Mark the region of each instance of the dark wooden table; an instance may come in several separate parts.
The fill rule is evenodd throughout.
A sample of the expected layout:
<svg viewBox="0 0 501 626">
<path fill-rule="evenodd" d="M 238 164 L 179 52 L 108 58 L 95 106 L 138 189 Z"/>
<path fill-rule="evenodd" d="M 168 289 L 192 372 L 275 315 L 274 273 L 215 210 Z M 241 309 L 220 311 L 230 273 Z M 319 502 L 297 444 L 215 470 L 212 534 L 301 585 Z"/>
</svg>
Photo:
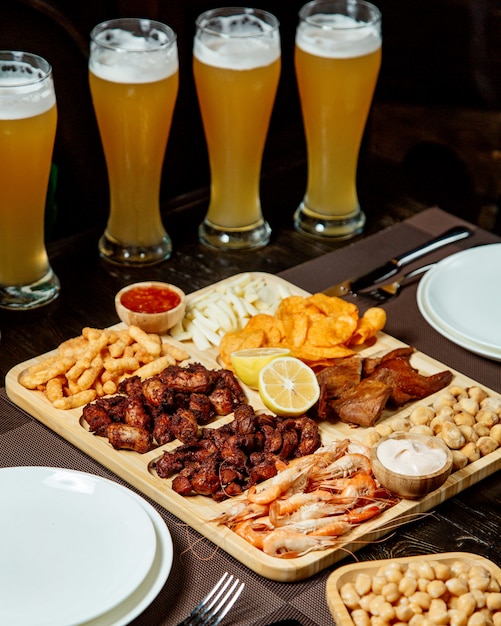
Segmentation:
<svg viewBox="0 0 501 626">
<path fill-rule="evenodd" d="M 295 275 L 293 267 L 333 251 L 340 264 L 350 258 L 352 264 L 332 266 L 333 283 L 345 277 L 344 273 L 379 260 L 389 251 L 393 254 L 409 242 L 393 237 L 392 228 L 423 241 L 427 236 L 426 229 L 398 229 L 401 221 L 423 209 L 411 202 L 400 204 L 390 196 L 383 203 L 376 192 L 365 205 L 368 216 L 368 229 L 358 242 L 332 244 L 306 239 L 292 230 L 293 205 L 289 206 L 288 217 L 284 218 L 290 190 L 268 185 L 265 208 L 275 203 L 282 208 L 271 221 L 274 231 L 272 242 L 264 249 L 249 253 L 218 253 L 203 247 L 197 241 L 196 228 L 206 209 L 207 197 L 203 190 L 180 199 L 165 208 L 165 223 L 173 242 L 172 258 L 158 266 L 140 270 L 121 269 L 102 262 L 97 253 L 98 229 L 50 244 L 49 249 L 52 264 L 63 285 L 59 299 L 51 305 L 30 313 L 0 313 L 0 370 L 2 378 L 14 365 L 55 348 L 62 340 L 78 335 L 84 326 L 106 327 L 118 322 L 114 307 L 114 295 L 123 285 L 138 280 L 159 279 L 175 283 L 190 292 L 239 272 L 251 270 Z M 390 539 L 360 549 L 357 559 L 372 559 L 459 550 L 484 555 L 501 565 L 498 547 L 501 522 L 501 487 L 498 472 L 447 501 L 425 517 L 395 531 Z M 330 624 L 330 619 L 325 602 L 325 581 L 329 572 L 322 572 L 310 581 L 284 584 L 270 583 L 242 566 L 239 571 L 247 583 L 248 595 L 241 609 L 246 617 L 239 619 L 235 613 L 234 623 L 264 626 L 287 618 L 287 624 Z M 113 477 L 111 473 L 68 444 L 58 442 L 58 450 L 64 448 L 64 456 L 58 457 L 52 447 L 57 436 L 36 423 L 32 426 L 16 415 L 11 423 L 2 423 L 3 413 L 0 417 L 0 432 L 4 432 L 0 466 L 31 464 L 57 464 Z M 149 610 L 136 620 L 137 625 L 172 625 L 208 590 L 207 568 L 223 566 L 237 569 L 238 565 L 221 552 L 216 556 L 209 546 L 207 564 L 192 554 L 180 557 L 166 587 Z M 400 316 L 398 303 L 388 309 L 392 322 L 389 331 L 407 342 L 413 341 L 414 319 Z M 197 544 L 197 533 L 182 528 L 171 514 L 161 510 L 178 545 L 188 537 L 191 546 Z M 373 245 L 366 259 L 354 258 L 372 238 L 365 238 L 365 234 L 384 232 L 389 227 L 389 234 L 382 238 L 382 248 Z M 423 330 L 421 350 L 438 351 L 446 340 L 428 334 Z M 452 365 L 464 362 L 461 349 L 452 347 L 447 353 Z M 23 433 L 41 439 L 33 449 L 23 449 Z M 464 359 L 473 378 L 480 361 Z M 490 376 L 497 381 L 498 369 L 490 363 Z M 266 601 L 258 607 L 251 599 L 262 595 Z M 324 281 L 331 271 L 320 261 Z M 441 229 L 441 225 L 432 225 L 429 230 Z M 501 380 L 495 389 L 501 393 Z"/>
</svg>

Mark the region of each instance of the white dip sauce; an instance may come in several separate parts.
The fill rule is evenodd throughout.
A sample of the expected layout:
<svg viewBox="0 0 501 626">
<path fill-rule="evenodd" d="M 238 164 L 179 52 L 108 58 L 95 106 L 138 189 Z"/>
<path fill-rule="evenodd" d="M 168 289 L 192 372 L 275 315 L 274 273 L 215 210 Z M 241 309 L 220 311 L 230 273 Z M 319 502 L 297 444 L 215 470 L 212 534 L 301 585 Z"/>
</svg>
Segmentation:
<svg viewBox="0 0 501 626">
<path fill-rule="evenodd" d="M 432 447 L 420 441 L 404 439 L 391 439 L 391 438 L 381 443 L 378 447 L 377 455 L 380 462 L 387 468 L 399 474 L 417 476 L 425 475 L 433 473 L 441 469 L 446 463 L 447 459 L 447 455 L 445 451 L 437 447 Z"/>
</svg>

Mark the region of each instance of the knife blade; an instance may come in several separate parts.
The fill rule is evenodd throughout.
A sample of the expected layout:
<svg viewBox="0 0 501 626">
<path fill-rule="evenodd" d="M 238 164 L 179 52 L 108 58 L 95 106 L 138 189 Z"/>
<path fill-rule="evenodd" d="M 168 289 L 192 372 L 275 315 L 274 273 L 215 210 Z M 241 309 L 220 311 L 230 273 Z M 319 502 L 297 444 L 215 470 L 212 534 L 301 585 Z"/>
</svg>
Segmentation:
<svg viewBox="0 0 501 626">
<path fill-rule="evenodd" d="M 380 266 L 360 276 L 345 280 L 324 290 L 323 293 L 330 296 L 356 295 L 361 291 L 390 278 L 395 275 L 406 265 L 440 248 L 468 237 L 472 235 L 473 231 L 466 227 L 458 226 L 450 229 L 421 245 L 391 259 Z"/>
</svg>

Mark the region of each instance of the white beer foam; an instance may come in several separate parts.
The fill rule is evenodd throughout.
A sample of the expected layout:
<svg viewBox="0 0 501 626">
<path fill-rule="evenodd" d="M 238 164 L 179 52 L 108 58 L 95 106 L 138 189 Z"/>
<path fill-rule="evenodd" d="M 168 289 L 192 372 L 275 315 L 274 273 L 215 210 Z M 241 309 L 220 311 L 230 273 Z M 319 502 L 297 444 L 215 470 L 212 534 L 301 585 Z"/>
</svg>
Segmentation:
<svg viewBox="0 0 501 626">
<path fill-rule="evenodd" d="M 370 54 L 381 47 L 381 35 L 378 25 L 359 22 L 348 16 L 342 15 L 316 14 L 315 21 L 323 26 L 318 27 L 303 20 L 299 25 L 296 34 L 296 45 L 304 51 L 313 55 L 329 58 L 350 58 Z"/>
<path fill-rule="evenodd" d="M 51 75 L 43 81 L 27 84 L 27 80 L 33 80 L 32 65 L 19 61 L 10 61 L 4 64 L 5 69 L 0 69 L 0 119 L 7 120 L 23 119 L 43 114 L 57 104 Z M 26 74 L 26 68 L 30 73 Z"/>
<path fill-rule="evenodd" d="M 97 36 L 96 41 L 91 41 L 91 55 L 89 61 L 89 68 L 92 73 L 101 78 L 111 82 L 135 84 L 153 82 L 167 78 L 178 71 L 178 56 L 176 43 L 167 46 L 168 38 L 166 34 L 156 30 L 151 31 L 149 37 L 136 36 L 129 32 L 121 29 L 110 29 L 104 31 Z"/>
<path fill-rule="evenodd" d="M 198 32 L 195 38 L 193 52 L 195 57 L 202 63 L 224 69 L 241 70 L 247 70 L 270 65 L 280 57 L 280 39 L 278 30 L 252 15 L 253 24 L 249 22 L 249 15 L 218 17 L 217 19 L 221 26 L 222 35 L 207 31 Z M 238 21 L 237 18 L 243 18 Z"/>
</svg>

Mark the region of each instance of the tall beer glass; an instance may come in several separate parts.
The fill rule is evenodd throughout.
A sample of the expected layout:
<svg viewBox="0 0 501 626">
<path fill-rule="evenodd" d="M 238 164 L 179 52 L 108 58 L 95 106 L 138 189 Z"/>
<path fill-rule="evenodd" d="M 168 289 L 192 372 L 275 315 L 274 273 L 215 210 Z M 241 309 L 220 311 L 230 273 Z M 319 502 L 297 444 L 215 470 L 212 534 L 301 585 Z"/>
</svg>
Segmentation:
<svg viewBox="0 0 501 626">
<path fill-rule="evenodd" d="M 159 202 L 162 168 L 178 90 L 178 58 L 176 36 L 170 27 L 158 22 L 144 19 L 124 18 L 101 23 L 91 32 L 91 51 L 89 63 L 89 83 L 107 165 L 110 191 L 110 212 L 106 229 L 99 243 L 99 250 L 102 257 L 117 264 L 136 266 L 155 264 L 169 257 L 171 252 L 171 241 L 163 226 Z"/>
<path fill-rule="evenodd" d="M 0 51 L 0 307 L 7 309 L 30 309 L 51 302 L 59 294 L 60 284 L 49 263 L 44 240 L 44 214 L 57 122 L 56 100 L 50 64 L 40 56 L 24 52 Z"/>
<path fill-rule="evenodd" d="M 303 201 L 295 213 L 294 221 L 296 229 L 313 237 L 347 239 L 361 232 L 365 223 L 365 216 L 360 207 L 357 194 L 356 177 L 360 147 L 381 63 L 381 14 L 376 7 L 362 0 L 314 0 L 303 7 L 299 15 L 300 19 L 296 34 L 295 65 L 306 139 L 308 168 L 307 188 Z"/>
<path fill-rule="evenodd" d="M 278 20 L 268 12 L 247 8 L 219 8 L 204 13 L 197 19 L 193 62 L 196 87 L 208 149 L 211 175 L 211 196 L 207 214 L 199 229 L 199 238 L 206 245 L 219 249 L 252 249 L 264 246 L 269 242 L 271 229 L 263 217 L 260 199 L 260 176 L 263 153 L 280 73 L 280 41 Z"/>
</svg>

